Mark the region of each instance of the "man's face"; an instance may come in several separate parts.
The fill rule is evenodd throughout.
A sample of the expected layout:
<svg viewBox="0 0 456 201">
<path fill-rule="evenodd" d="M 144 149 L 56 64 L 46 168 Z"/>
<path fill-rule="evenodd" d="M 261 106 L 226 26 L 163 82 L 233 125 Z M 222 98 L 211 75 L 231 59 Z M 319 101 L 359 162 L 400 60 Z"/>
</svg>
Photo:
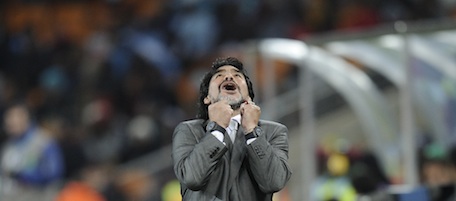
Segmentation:
<svg viewBox="0 0 456 201">
<path fill-rule="evenodd" d="M 235 67 L 228 65 L 218 68 L 216 72 L 212 77 L 210 81 L 209 86 L 208 96 L 204 99 L 204 103 L 208 105 L 217 102 L 221 100 L 226 100 L 231 106 L 236 105 L 243 102 L 248 96 L 248 89 L 246 81 L 244 75 Z"/>
<path fill-rule="evenodd" d="M 5 129 L 7 133 L 13 136 L 18 136 L 24 133 L 27 129 L 29 122 L 29 116 L 27 110 L 21 107 L 17 106 L 16 106 L 7 110 L 4 117 Z"/>
</svg>

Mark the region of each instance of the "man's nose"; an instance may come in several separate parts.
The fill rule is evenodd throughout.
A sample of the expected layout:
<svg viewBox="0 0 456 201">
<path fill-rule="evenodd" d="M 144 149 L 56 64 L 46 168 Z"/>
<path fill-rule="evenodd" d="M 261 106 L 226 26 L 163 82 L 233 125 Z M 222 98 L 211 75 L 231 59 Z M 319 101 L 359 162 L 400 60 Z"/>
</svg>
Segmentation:
<svg viewBox="0 0 456 201">
<path fill-rule="evenodd" d="M 231 73 L 227 73 L 225 76 L 225 80 L 233 80 L 233 75 Z"/>
</svg>

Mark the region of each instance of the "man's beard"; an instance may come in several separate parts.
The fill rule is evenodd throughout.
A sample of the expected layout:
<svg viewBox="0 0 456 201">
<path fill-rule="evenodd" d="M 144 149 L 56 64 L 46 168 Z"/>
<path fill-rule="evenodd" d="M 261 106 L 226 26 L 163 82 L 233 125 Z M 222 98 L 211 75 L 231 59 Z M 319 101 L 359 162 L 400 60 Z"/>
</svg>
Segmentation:
<svg viewBox="0 0 456 201">
<path fill-rule="evenodd" d="M 242 104 L 244 101 L 242 100 L 237 102 L 236 102 L 232 104 L 230 104 L 230 105 L 233 110 L 235 110 L 239 109 Z"/>
<path fill-rule="evenodd" d="M 237 99 L 233 99 L 225 96 L 221 96 L 219 95 L 216 101 L 217 102 L 221 100 L 226 100 L 233 110 L 236 110 L 240 108 L 240 107 L 244 101 L 244 99 L 242 97 L 236 100 Z"/>
</svg>

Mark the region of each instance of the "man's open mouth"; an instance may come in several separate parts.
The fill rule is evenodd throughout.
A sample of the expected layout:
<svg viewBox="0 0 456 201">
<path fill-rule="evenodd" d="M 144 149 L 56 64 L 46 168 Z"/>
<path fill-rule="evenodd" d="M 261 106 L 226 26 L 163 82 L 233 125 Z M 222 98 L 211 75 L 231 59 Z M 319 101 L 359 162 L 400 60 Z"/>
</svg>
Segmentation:
<svg viewBox="0 0 456 201">
<path fill-rule="evenodd" d="M 225 90 L 228 91 L 233 91 L 237 90 L 237 85 L 233 82 L 225 82 L 224 84 L 223 82 L 220 88 Z"/>
</svg>

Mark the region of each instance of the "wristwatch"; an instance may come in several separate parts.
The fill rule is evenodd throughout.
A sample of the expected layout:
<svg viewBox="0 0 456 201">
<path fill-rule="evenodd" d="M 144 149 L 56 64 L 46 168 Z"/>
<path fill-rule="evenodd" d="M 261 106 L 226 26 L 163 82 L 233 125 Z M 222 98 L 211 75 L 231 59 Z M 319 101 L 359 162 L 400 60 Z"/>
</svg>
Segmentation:
<svg viewBox="0 0 456 201">
<path fill-rule="evenodd" d="M 217 122 L 211 121 L 207 124 L 206 129 L 206 130 L 210 132 L 214 131 L 218 131 L 222 133 L 225 133 L 226 132 L 225 128 L 224 128 L 216 123 Z"/>
<path fill-rule="evenodd" d="M 245 135 L 245 139 L 247 140 L 259 137 L 262 133 L 262 129 L 258 126 L 256 126 L 253 130 L 253 131 Z"/>
</svg>

